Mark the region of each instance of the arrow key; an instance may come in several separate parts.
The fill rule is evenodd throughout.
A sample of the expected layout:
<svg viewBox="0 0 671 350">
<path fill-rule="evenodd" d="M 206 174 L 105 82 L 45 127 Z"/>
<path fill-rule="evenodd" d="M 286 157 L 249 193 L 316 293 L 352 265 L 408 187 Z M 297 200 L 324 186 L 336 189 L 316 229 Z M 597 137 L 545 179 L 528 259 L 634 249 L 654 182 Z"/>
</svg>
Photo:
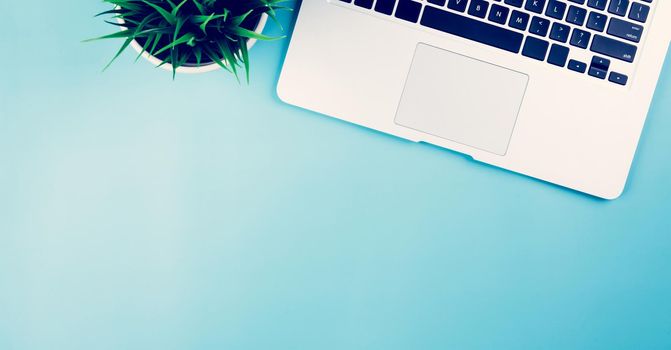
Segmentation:
<svg viewBox="0 0 671 350">
<path fill-rule="evenodd" d="M 623 86 L 627 84 L 628 78 L 626 75 L 615 72 L 611 72 L 609 76 L 609 81 L 616 84 L 620 85 L 624 85 Z"/>
</svg>

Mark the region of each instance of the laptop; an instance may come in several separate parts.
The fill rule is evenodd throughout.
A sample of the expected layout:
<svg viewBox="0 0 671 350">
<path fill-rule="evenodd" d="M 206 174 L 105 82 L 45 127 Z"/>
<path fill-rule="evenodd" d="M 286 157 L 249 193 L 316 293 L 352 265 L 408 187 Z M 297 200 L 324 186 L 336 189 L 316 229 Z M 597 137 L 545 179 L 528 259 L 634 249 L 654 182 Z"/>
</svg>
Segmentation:
<svg viewBox="0 0 671 350">
<path fill-rule="evenodd" d="M 647 114 L 671 39 L 671 0 L 303 0 L 278 85 L 278 96 L 287 103 L 416 142 L 424 142 L 465 154 L 476 160 L 605 199 L 615 199 L 622 194 Z"/>
</svg>

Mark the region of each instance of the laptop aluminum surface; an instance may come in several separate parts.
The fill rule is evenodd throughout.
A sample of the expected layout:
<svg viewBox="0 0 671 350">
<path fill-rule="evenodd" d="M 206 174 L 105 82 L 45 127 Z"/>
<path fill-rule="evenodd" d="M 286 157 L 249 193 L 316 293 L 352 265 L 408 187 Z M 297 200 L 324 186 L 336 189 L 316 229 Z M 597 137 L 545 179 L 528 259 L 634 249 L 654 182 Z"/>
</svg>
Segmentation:
<svg viewBox="0 0 671 350">
<path fill-rule="evenodd" d="M 621 14 L 619 4 L 599 4 L 603 0 L 541 1 L 543 8 L 539 14 L 531 1 L 507 0 L 503 2 L 478 0 L 435 0 L 425 1 L 403 0 L 303 0 L 278 86 L 278 94 L 284 102 L 417 142 L 426 142 L 471 156 L 476 160 L 606 199 L 618 198 L 623 191 L 671 37 L 671 0 L 630 0 Z M 639 23 L 632 8 L 637 3 L 636 11 L 649 7 L 645 23 Z M 562 6 L 566 4 L 562 14 L 555 16 L 549 6 Z M 622 23 L 635 37 L 621 35 Z M 562 42 L 561 28 L 569 29 L 570 34 Z M 614 24 L 600 22 L 602 14 Z M 483 12 L 475 6 L 485 4 L 489 7 Z M 601 31 L 588 28 L 601 25 L 605 26 Z M 528 19 L 523 29 L 519 17 Z M 627 49 L 635 46 L 635 58 Z M 578 21 L 584 10 L 584 24 Z M 611 31 L 622 37 L 609 35 Z"/>
</svg>

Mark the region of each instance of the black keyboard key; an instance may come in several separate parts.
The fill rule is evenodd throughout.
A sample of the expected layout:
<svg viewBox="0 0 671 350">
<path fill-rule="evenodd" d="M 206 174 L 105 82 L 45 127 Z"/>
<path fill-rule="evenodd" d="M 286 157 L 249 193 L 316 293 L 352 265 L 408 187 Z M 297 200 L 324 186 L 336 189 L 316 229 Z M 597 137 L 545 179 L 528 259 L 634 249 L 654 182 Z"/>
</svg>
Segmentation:
<svg viewBox="0 0 671 350">
<path fill-rule="evenodd" d="M 567 42 L 569 36 L 570 30 L 570 26 L 559 23 L 553 23 L 552 28 L 550 32 L 550 38 L 557 41 L 564 43 Z"/>
<path fill-rule="evenodd" d="M 586 9 L 575 6 L 570 6 L 566 19 L 567 22 L 574 24 L 578 26 L 582 26 L 585 22 L 587 11 Z"/>
<path fill-rule="evenodd" d="M 615 72 L 611 72 L 608 80 L 613 83 L 623 86 L 627 84 L 628 78 L 626 75 L 619 73 Z"/>
<path fill-rule="evenodd" d="M 587 65 L 586 63 L 575 60 L 570 60 L 568 64 L 568 69 L 577 72 L 581 73 L 585 73 L 587 69 Z"/>
<path fill-rule="evenodd" d="M 448 0 L 448 8 L 452 9 L 453 10 L 461 12 L 466 12 L 467 0 Z"/>
<path fill-rule="evenodd" d="M 637 47 L 614 39 L 596 34 L 590 48 L 591 51 L 628 62 L 633 62 L 637 52 Z"/>
<path fill-rule="evenodd" d="M 607 0 L 588 0 L 587 5 L 588 6 L 592 8 L 600 10 L 604 10 L 606 7 Z"/>
<path fill-rule="evenodd" d="M 610 67 L 610 60 L 600 57 L 594 56 L 591 62 L 588 74 L 594 77 L 601 79 L 605 79 L 608 71 Z"/>
<path fill-rule="evenodd" d="M 571 37 L 570 44 L 577 47 L 585 49 L 588 46 L 591 35 L 590 33 L 579 29 L 574 29 Z"/>
<path fill-rule="evenodd" d="M 546 0 L 526 0 L 525 8 L 526 10 L 540 14 L 542 13 L 546 3 Z"/>
<path fill-rule="evenodd" d="M 607 33 L 614 36 L 637 43 L 640 42 L 643 31 L 643 27 L 637 24 L 618 19 L 619 18 L 612 18 L 608 27 Z"/>
<path fill-rule="evenodd" d="M 514 10 L 513 11 L 509 21 L 509 25 L 510 27 L 524 31 L 526 30 L 529 22 L 530 16 L 527 14 L 520 11 Z"/>
<path fill-rule="evenodd" d="M 605 28 L 607 20 L 607 16 L 603 14 L 596 12 L 592 11 L 589 15 L 586 26 L 590 29 L 601 32 L 603 32 Z"/>
<path fill-rule="evenodd" d="M 445 6 L 446 2 L 446 0 L 428 0 L 428 3 L 439 6 Z"/>
<path fill-rule="evenodd" d="M 562 21 L 566 12 L 567 4 L 563 2 L 556 0 L 550 0 L 547 9 L 545 13 L 548 16 Z"/>
<path fill-rule="evenodd" d="M 373 5 L 373 0 L 354 0 L 354 5 L 365 8 L 370 9 L 372 9 Z"/>
<path fill-rule="evenodd" d="M 545 60 L 549 44 L 547 41 L 528 36 L 526 39 L 522 53 L 524 56 L 532 58 L 541 61 Z"/>
<path fill-rule="evenodd" d="M 427 6 L 424 10 L 420 23 L 424 26 L 467 39 L 515 53 L 519 53 L 524 36 L 520 33 L 476 20 L 454 13 L 445 11 L 429 6 Z"/>
<path fill-rule="evenodd" d="M 553 44 L 551 47 L 550 52 L 548 56 L 547 62 L 554 65 L 561 67 L 565 66 L 567 61 L 570 49 L 561 45 Z"/>
<path fill-rule="evenodd" d="M 610 60 L 602 57 L 596 56 L 595 55 L 592 59 L 591 64 L 592 67 L 596 67 L 604 70 L 608 70 L 610 68 L 610 64 L 611 64 Z"/>
<path fill-rule="evenodd" d="M 485 19 L 489 7 L 489 3 L 483 0 L 472 0 L 470 5 L 469 8 L 468 13 L 473 16 Z"/>
<path fill-rule="evenodd" d="M 590 66 L 588 73 L 591 76 L 601 79 L 605 79 L 606 77 L 608 72 L 607 71 L 597 67 L 594 67 Z"/>
<path fill-rule="evenodd" d="M 523 4 L 523 0 L 504 0 L 505 4 L 513 6 L 520 8 L 521 8 Z"/>
<path fill-rule="evenodd" d="M 493 4 L 488 18 L 491 21 L 500 24 L 504 24 L 506 23 L 508 19 L 509 9 L 506 7 L 495 4 Z"/>
<path fill-rule="evenodd" d="M 627 10 L 629 6 L 630 0 L 611 0 L 607 11 L 613 14 L 621 16 L 625 16 L 627 12 Z"/>
<path fill-rule="evenodd" d="M 629 14 L 628 18 L 639 22 L 644 23 L 646 22 L 650 11 L 650 7 L 646 5 L 638 3 L 633 3 Z"/>
<path fill-rule="evenodd" d="M 381 13 L 388 15 L 391 15 L 393 12 L 396 1 L 397 0 L 377 0 L 376 4 L 375 5 L 375 11 Z"/>
<path fill-rule="evenodd" d="M 420 13 L 422 8 L 422 4 L 411 0 L 399 0 L 395 15 L 397 18 L 405 20 L 411 22 L 415 23 L 418 21 Z"/>
<path fill-rule="evenodd" d="M 529 30 L 530 33 L 538 35 L 543 37 L 547 35 L 549 29 L 550 23 L 551 22 L 547 19 L 535 16 L 531 19 L 531 22 Z"/>
</svg>

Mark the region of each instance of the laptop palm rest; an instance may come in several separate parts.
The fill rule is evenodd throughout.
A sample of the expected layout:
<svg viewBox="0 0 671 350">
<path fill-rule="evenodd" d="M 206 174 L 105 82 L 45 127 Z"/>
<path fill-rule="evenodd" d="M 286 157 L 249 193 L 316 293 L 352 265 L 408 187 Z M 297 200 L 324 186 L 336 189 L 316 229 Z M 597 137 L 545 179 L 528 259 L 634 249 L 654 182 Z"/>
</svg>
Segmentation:
<svg viewBox="0 0 671 350">
<path fill-rule="evenodd" d="M 417 47 L 395 118 L 396 124 L 425 133 L 499 155 L 505 155 L 525 93 L 529 77 L 525 74 L 421 43 Z"/>
</svg>

